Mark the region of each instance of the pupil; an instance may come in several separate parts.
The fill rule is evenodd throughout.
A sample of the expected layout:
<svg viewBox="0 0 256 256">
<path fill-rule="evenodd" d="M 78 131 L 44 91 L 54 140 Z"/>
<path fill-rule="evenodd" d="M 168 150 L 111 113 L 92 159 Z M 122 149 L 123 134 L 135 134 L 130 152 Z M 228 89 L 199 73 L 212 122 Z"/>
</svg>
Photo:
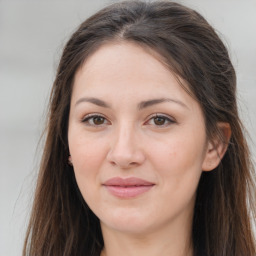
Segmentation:
<svg viewBox="0 0 256 256">
<path fill-rule="evenodd" d="M 154 118 L 154 121 L 156 125 L 163 125 L 165 123 L 165 119 L 161 117 L 158 117 Z"/>
<path fill-rule="evenodd" d="M 99 125 L 104 123 L 104 121 L 102 117 L 94 117 L 94 119 L 93 120 L 96 125 Z"/>
</svg>

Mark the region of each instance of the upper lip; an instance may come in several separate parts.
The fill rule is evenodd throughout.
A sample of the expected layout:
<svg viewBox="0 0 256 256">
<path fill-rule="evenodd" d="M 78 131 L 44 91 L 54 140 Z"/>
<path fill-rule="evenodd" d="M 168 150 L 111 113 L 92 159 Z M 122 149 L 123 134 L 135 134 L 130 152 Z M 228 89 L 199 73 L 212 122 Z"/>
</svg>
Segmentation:
<svg viewBox="0 0 256 256">
<path fill-rule="evenodd" d="M 103 185 L 110 186 L 121 186 L 125 187 L 130 186 L 150 186 L 155 185 L 155 184 L 149 181 L 144 180 L 139 178 L 134 177 L 124 178 L 119 177 L 115 177 L 113 178 L 112 178 L 103 183 Z"/>
</svg>

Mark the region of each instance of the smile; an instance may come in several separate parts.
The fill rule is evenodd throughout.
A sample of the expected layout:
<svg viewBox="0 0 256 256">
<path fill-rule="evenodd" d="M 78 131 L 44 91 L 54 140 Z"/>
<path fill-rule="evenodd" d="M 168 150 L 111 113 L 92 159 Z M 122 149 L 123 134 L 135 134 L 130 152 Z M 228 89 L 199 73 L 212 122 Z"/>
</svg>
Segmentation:
<svg viewBox="0 0 256 256">
<path fill-rule="evenodd" d="M 136 197 L 150 190 L 155 184 L 151 182 L 134 177 L 124 179 L 119 177 L 115 177 L 106 181 L 103 185 L 111 194 L 117 197 L 125 199 Z"/>
</svg>

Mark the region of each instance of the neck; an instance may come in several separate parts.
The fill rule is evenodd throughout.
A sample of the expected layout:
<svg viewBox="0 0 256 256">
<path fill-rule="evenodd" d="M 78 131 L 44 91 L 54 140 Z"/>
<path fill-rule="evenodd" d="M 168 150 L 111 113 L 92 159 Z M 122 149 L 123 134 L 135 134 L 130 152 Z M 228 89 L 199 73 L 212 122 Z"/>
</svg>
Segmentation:
<svg viewBox="0 0 256 256">
<path fill-rule="evenodd" d="M 143 234 L 137 234 L 125 233 L 110 229 L 106 228 L 102 224 L 102 229 L 104 241 L 105 246 L 102 252 L 101 256 L 154 256 L 158 255 L 165 256 L 193 256 L 193 251 L 191 235 L 191 227 L 188 231 L 186 224 L 183 229 L 179 227 L 179 229 L 171 229 L 174 231 L 170 233 L 170 229 L 161 230 L 152 232 L 147 232 Z"/>
</svg>

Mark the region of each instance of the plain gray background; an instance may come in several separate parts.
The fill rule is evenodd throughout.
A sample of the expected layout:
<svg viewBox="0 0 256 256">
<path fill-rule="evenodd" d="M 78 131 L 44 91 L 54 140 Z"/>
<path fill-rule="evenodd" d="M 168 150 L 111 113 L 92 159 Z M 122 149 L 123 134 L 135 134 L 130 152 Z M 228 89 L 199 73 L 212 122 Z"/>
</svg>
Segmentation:
<svg viewBox="0 0 256 256">
<path fill-rule="evenodd" d="M 40 1 L 12 0 L 0 1 L 0 128 L 0 198 L 1 202 L 0 219 L 0 255 L 7 256 L 21 255 L 22 246 L 32 200 L 35 181 L 42 147 L 37 145 L 43 129 L 47 101 L 62 48 L 71 34 L 82 21 L 101 7 L 105 6 L 109 1 L 70 1 Z M 206 17 L 209 22 L 218 30 L 229 49 L 232 60 L 237 72 L 238 80 L 238 95 L 240 112 L 244 123 L 255 144 L 256 117 L 256 0 L 189 0 L 181 2 L 197 10 Z M 255 145 L 251 144 L 254 160 L 256 152 Z"/>
</svg>

